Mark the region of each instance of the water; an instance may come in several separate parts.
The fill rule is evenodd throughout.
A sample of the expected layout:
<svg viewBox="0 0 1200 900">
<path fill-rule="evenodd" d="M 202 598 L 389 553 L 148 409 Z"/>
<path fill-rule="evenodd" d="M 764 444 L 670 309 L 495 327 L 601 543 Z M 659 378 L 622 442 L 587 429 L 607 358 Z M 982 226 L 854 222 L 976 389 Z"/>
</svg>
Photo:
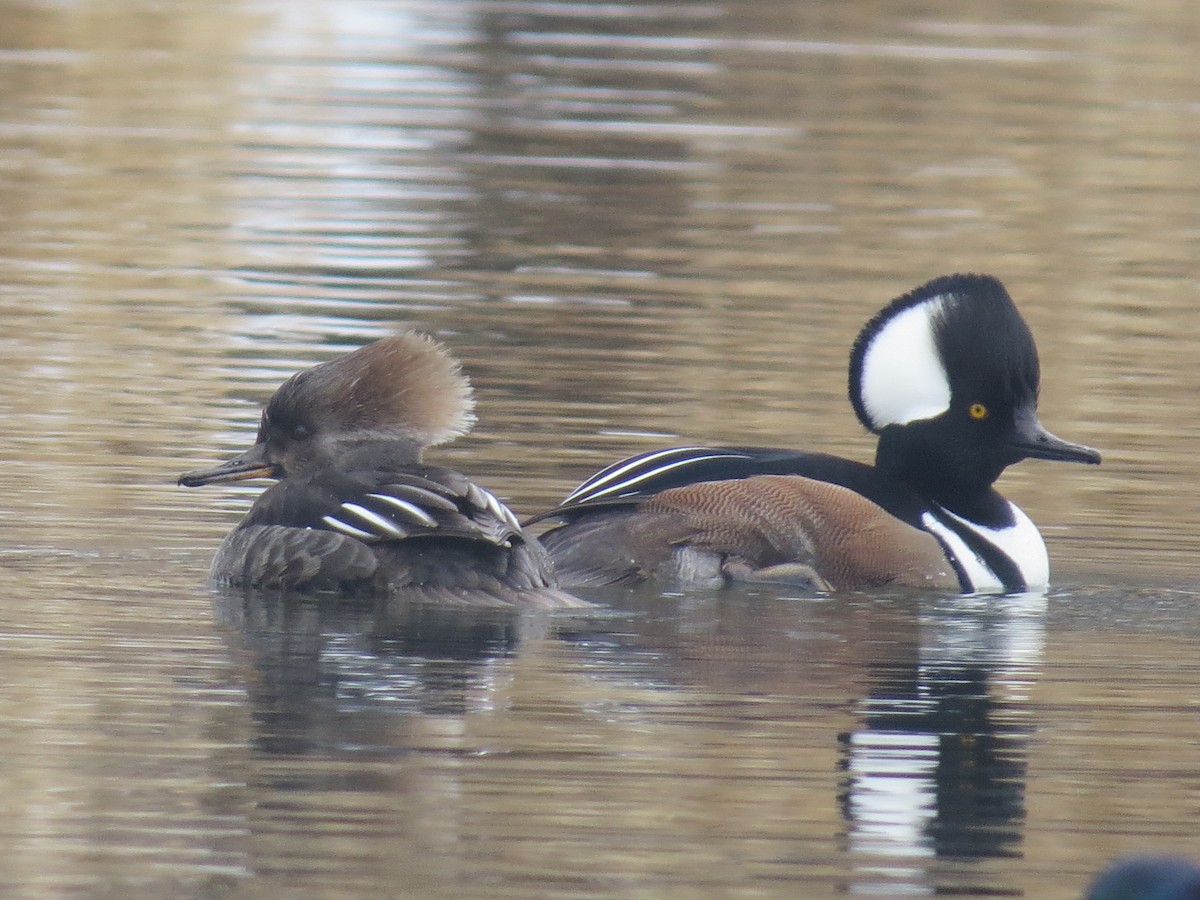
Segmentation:
<svg viewBox="0 0 1200 900">
<path fill-rule="evenodd" d="M 1194 854 L 1199 792 L 1196 536 L 1200 508 L 1195 301 L 1200 119 L 1194 88 L 1195 20 L 1187 4 L 1122 2 L 882 7 L 827 3 L 288 2 L 131 3 L 1 5 L 0 249 L 0 454 L 0 795 L 5 896 L 364 897 L 1078 896 L 1091 873 L 1119 853 L 1151 849 Z M 436 333 L 465 364 L 480 397 L 477 431 L 437 453 L 530 513 L 550 505 L 593 469 L 630 452 L 687 440 L 801 446 L 868 459 L 872 450 L 845 401 L 845 354 L 859 326 L 890 297 L 936 275 L 966 269 L 1001 275 L 1033 328 L 1043 356 L 1043 420 L 1056 433 L 1103 449 L 1101 468 L 1024 463 L 1002 481 L 1047 535 L 1056 586 L 1047 595 L 978 600 L 909 596 L 790 597 L 786 591 L 604 594 L 604 611 L 571 618 L 279 601 L 210 593 L 202 579 L 213 551 L 256 489 L 178 490 L 175 474 L 225 457 L 252 439 L 259 403 L 287 373 L 404 326 Z"/>
</svg>

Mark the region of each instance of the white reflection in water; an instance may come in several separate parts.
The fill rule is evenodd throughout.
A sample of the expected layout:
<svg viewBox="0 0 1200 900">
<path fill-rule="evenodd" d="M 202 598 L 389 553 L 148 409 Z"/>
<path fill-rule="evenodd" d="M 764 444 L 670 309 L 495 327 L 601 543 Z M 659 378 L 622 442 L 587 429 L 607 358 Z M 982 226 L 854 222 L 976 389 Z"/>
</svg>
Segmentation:
<svg viewBox="0 0 1200 900">
<path fill-rule="evenodd" d="M 1009 855 L 1020 842 L 1019 828 L 1025 818 L 1024 771 L 1028 728 L 1014 724 L 1018 704 L 1026 700 L 1044 651 L 1045 594 L 1032 593 L 1014 596 L 958 598 L 929 601 L 919 616 L 919 650 L 912 669 L 897 665 L 880 671 L 869 695 L 856 704 L 861 725 L 845 738 L 847 782 L 844 804 L 848 843 L 864 892 L 878 888 L 873 881 L 886 874 L 889 890 L 895 890 L 894 879 L 922 881 L 923 868 L 912 865 L 916 859 L 949 856 L 970 858 Z M 934 893 L 917 885 L 910 885 L 902 893 Z"/>
<path fill-rule="evenodd" d="M 245 878 L 252 896 L 489 896 L 676 894 L 859 894 L 1000 893 L 1075 898 L 1104 853 L 1193 847 L 1196 800 L 1195 427 L 1186 414 L 1197 392 L 1196 203 L 1194 53 L 1185 5 L 1076 2 L 987 9 L 838 4 L 253 0 L 223 4 L 65 4 L 46 1 L 6 6 L 4 21 L 25 46 L 0 52 L 7 87 L 0 125 L 4 228 L 3 391 L 4 655 L 3 804 L 20 847 L 3 874 L 13 895 L 217 896 L 211 876 Z M 1005 481 L 1047 535 L 1055 568 L 1105 585 L 1049 604 L 1042 597 L 929 599 L 920 605 L 653 597 L 642 616 L 527 640 L 516 625 L 306 604 L 208 607 L 197 591 L 217 543 L 262 486 L 184 495 L 172 476 L 251 442 L 262 399 L 293 371 L 409 324 L 443 333 L 480 389 L 483 427 L 448 454 L 536 510 L 559 498 L 586 473 L 647 444 L 782 442 L 860 456 L 870 451 L 845 405 L 845 350 L 864 319 L 892 294 L 951 267 L 991 268 L 1010 282 L 1042 348 L 1048 420 L 1111 453 L 1094 473 L 1019 466 Z"/>
</svg>

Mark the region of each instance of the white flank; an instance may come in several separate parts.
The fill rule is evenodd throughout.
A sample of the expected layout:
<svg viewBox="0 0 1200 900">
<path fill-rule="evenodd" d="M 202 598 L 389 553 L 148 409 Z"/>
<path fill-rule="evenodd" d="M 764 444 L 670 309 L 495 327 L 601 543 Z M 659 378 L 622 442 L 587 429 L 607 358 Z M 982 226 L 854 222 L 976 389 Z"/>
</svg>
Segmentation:
<svg viewBox="0 0 1200 900">
<path fill-rule="evenodd" d="M 879 430 L 888 425 L 900 425 L 937 416 L 949 409 L 951 398 L 950 384 L 934 340 L 933 319 L 946 302 L 944 297 L 937 297 L 901 312 L 885 323 L 871 341 L 863 357 L 860 387 L 862 401 L 874 429 Z"/>
</svg>

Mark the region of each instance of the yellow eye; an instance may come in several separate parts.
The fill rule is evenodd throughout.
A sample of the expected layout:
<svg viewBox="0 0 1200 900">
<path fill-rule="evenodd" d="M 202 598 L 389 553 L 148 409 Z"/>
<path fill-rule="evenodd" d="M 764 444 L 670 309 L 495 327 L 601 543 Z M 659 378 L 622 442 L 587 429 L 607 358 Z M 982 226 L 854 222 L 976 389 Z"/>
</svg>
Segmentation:
<svg viewBox="0 0 1200 900">
<path fill-rule="evenodd" d="M 983 404 L 979 403 L 975 403 L 970 406 L 968 411 L 971 418 L 977 420 L 983 420 L 988 416 L 989 412 L 988 408 Z"/>
</svg>

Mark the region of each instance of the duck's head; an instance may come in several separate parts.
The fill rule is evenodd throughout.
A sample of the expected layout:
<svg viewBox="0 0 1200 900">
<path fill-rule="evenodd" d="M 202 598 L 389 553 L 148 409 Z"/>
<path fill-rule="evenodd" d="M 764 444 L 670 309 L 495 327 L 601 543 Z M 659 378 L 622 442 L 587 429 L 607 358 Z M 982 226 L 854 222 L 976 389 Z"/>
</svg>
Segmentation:
<svg viewBox="0 0 1200 900">
<path fill-rule="evenodd" d="M 255 444 L 249 450 L 217 467 L 184 473 L 179 480 L 180 485 L 191 486 L 261 477 L 283 478 L 353 461 L 360 464 L 402 464 L 418 462 L 425 447 L 443 443 L 469 431 L 473 421 L 473 397 L 469 381 L 444 347 L 429 337 L 409 331 L 374 342 L 341 357 L 295 374 L 274 393 L 263 411 Z"/>
<path fill-rule="evenodd" d="M 991 485 L 1006 467 L 1027 457 L 1098 464 L 1101 458 L 1097 450 L 1056 437 L 1041 425 L 1037 412 L 1040 376 L 1037 350 L 1032 335 L 1001 282 L 988 275 L 954 275 L 938 278 L 894 300 L 866 324 L 855 342 L 850 356 L 850 398 L 861 423 L 880 437 L 876 465 L 925 489 L 972 490 Z"/>
</svg>

